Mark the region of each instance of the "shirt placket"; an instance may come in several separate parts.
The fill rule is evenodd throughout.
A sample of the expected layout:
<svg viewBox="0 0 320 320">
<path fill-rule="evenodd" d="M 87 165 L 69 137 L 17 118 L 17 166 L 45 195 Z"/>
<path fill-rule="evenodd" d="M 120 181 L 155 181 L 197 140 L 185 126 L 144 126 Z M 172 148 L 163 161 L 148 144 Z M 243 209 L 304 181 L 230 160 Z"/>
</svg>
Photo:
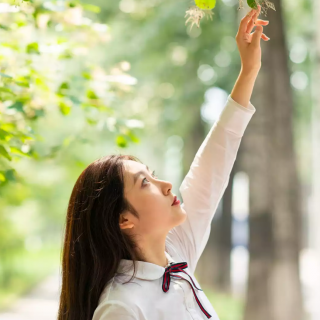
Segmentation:
<svg viewBox="0 0 320 320">
<path fill-rule="evenodd" d="M 187 282 L 186 280 L 182 280 L 182 279 L 177 278 L 173 277 L 171 277 L 171 281 L 176 285 L 174 286 L 178 285 L 181 290 L 182 293 L 184 298 L 184 302 L 186 309 L 190 315 L 190 319 L 195 320 L 201 320 L 203 319 L 200 315 L 199 317 L 199 312 L 196 308 L 198 307 L 197 303 L 194 297 L 193 292 L 190 286 Z"/>
</svg>

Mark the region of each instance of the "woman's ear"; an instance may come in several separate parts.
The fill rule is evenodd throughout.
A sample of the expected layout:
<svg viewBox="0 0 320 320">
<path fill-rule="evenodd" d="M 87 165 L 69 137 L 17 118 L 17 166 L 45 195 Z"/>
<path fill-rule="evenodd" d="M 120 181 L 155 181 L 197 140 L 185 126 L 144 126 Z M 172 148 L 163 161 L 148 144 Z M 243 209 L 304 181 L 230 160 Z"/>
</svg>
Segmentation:
<svg viewBox="0 0 320 320">
<path fill-rule="evenodd" d="M 121 215 L 120 213 L 119 223 L 120 229 L 130 229 L 134 227 L 134 223 L 130 220 L 130 215 L 127 213 L 122 213 Z"/>
</svg>

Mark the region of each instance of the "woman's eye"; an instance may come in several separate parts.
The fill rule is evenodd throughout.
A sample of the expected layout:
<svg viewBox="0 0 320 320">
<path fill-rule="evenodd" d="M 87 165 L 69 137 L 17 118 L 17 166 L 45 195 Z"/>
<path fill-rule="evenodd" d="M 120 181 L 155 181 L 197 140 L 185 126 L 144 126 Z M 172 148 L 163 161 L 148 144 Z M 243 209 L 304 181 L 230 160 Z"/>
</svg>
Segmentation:
<svg viewBox="0 0 320 320">
<path fill-rule="evenodd" d="M 151 175 L 155 178 L 159 178 L 156 176 L 155 175 L 155 171 L 153 171 Z M 148 181 L 145 177 L 142 181 L 143 184 L 144 180 Z"/>
</svg>

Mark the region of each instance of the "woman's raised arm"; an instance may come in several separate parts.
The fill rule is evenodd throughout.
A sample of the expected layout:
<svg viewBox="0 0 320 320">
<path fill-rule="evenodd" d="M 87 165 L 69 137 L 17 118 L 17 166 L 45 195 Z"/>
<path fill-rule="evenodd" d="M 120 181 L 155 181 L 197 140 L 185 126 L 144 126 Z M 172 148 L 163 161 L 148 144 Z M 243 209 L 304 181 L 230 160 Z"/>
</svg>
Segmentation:
<svg viewBox="0 0 320 320">
<path fill-rule="evenodd" d="M 250 36 L 254 20 L 258 16 L 254 15 L 244 17 L 241 22 L 238 33 L 236 38 L 242 61 L 241 72 L 232 92 L 227 99 L 226 104 L 217 121 L 213 126 L 197 152 L 188 172 L 179 189 L 183 200 L 182 207 L 185 211 L 187 216 L 185 221 L 171 230 L 167 237 L 167 245 L 173 250 L 177 250 L 188 263 L 189 269 L 194 272 L 198 261 L 209 238 L 211 222 L 220 201 L 228 184 L 231 171 L 235 161 L 242 137 L 249 122 L 256 110 L 249 100 L 251 96 L 255 80 L 261 65 L 260 39 L 263 31 L 258 29 Z M 258 24 L 265 24 L 261 20 Z"/>
</svg>

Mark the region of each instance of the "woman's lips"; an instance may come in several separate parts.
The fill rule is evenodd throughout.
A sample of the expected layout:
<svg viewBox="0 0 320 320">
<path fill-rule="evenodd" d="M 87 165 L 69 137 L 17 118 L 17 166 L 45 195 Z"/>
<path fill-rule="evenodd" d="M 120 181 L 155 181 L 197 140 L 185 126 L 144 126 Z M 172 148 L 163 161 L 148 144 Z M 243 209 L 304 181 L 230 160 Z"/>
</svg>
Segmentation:
<svg viewBox="0 0 320 320">
<path fill-rule="evenodd" d="M 173 202 L 172 206 L 177 205 L 181 204 L 180 203 L 180 200 L 177 199 L 177 197 L 175 197 L 175 201 Z"/>
</svg>

